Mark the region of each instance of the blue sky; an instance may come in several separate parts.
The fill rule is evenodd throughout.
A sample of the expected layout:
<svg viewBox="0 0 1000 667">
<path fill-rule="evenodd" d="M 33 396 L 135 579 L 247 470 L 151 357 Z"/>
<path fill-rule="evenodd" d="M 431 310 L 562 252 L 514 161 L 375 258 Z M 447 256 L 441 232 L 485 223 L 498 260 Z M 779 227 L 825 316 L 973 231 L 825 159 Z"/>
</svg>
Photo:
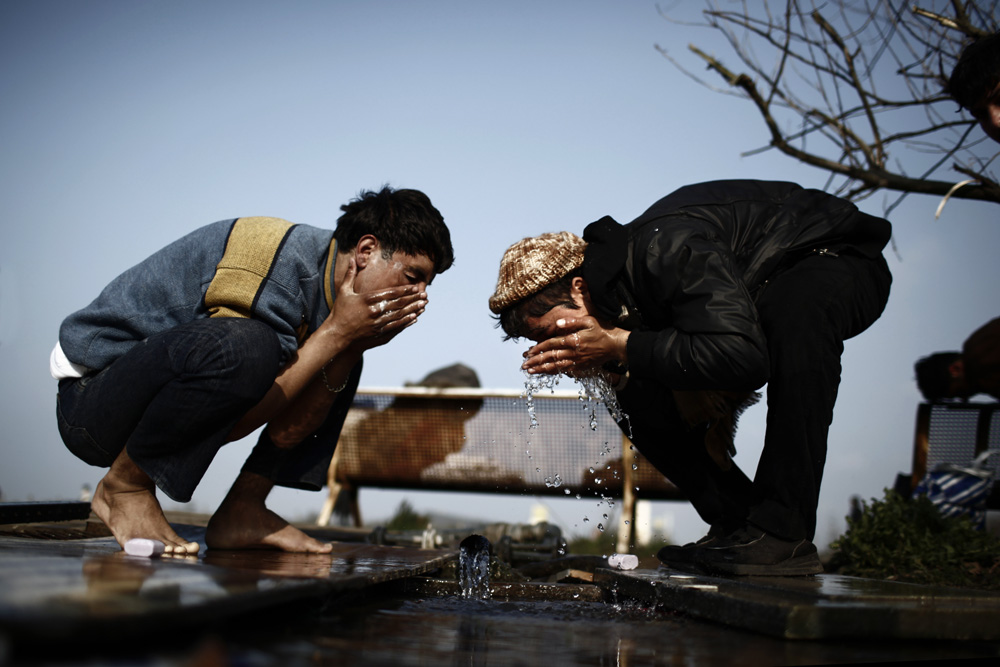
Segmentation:
<svg viewBox="0 0 1000 667">
<path fill-rule="evenodd" d="M 825 175 L 772 153 L 739 157 L 766 142 L 766 131 L 749 104 L 707 91 L 680 73 L 653 48 L 657 43 L 696 69 L 685 49 L 689 41 L 726 56 L 713 35 L 665 22 L 652 1 L 562 2 L 10 2 L 0 5 L 0 192 L 4 210 L 0 248 L 0 412 L 0 487 L 6 500 L 75 498 L 84 482 L 94 486 L 102 472 L 77 461 L 61 444 L 54 421 L 55 387 L 46 364 L 62 318 L 89 302 L 110 279 L 163 245 L 205 223 L 245 215 L 270 215 L 319 226 L 332 226 L 343 202 L 382 183 L 425 190 L 452 228 L 457 264 L 431 287 L 429 309 L 413 329 L 368 356 L 362 386 L 400 386 L 444 365 L 462 361 L 477 370 L 485 388 L 520 389 L 519 359 L 524 345 L 502 342 L 486 307 L 503 249 L 524 236 L 564 229 L 577 232 L 606 213 L 625 223 L 677 186 L 717 178 L 775 178 L 823 188 Z M 894 211 L 893 293 L 885 315 L 870 331 L 848 343 L 818 521 L 821 541 L 841 531 L 850 496 L 875 497 L 910 465 L 917 394 L 911 364 L 927 352 L 958 348 L 972 329 L 1000 314 L 997 205 L 954 200 L 935 222 L 936 198 L 912 196 Z M 246 441 L 228 446 L 210 470 L 189 508 L 214 510 L 250 447 Z M 470 511 L 494 520 L 527 521 L 532 498 L 469 495 L 460 500 Z M 457 499 L 434 494 L 362 493 L 366 519 L 388 516 L 405 494 L 420 509 L 450 509 Z M 764 407 L 746 413 L 737 442 L 740 462 L 752 475 L 763 431 Z M 271 506 L 291 518 L 319 509 L 322 495 L 279 490 Z M 672 515 L 678 540 L 697 539 L 705 527 L 681 504 L 656 504 L 654 515 Z M 590 500 L 550 504 L 566 530 L 582 529 L 582 517 L 595 512 Z M 662 4 L 672 15 L 690 16 L 700 3 Z M 886 198 L 879 194 L 860 206 L 880 215 Z"/>
</svg>

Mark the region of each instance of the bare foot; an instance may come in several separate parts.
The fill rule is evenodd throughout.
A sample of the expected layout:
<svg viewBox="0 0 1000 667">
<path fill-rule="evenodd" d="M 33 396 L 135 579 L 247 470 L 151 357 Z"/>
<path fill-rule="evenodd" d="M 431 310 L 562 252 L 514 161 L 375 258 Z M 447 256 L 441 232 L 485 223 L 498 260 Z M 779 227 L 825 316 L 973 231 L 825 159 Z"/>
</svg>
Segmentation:
<svg viewBox="0 0 1000 667">
<path fill-rule="evenodd" d="M 276 549 L 288 552 L 327 553 L 332 552 L 332 545 L 312 538 L 290 524 L 265 506 L 264 501 L 272 485 L 265 478 L 249 473 L 242 473 L 209 523 L 206 532 L 206 544 L 211 549 Z"/>
<path fill-rule="evenodd" d="M 96 488 L 91 506 L 96 515 L 108 526 L 116 540 L 122 547 L 131 538 L 142 538 L 158 540 L 165 545 L 165 553 L 178 555 L 195 554 L 199 549 L 198 543 L 186 541 L 179 536 L 168 523 L 155 496 L 155 486 L 149 478 L 128 456 L 124 449 Z"/>
</svg>

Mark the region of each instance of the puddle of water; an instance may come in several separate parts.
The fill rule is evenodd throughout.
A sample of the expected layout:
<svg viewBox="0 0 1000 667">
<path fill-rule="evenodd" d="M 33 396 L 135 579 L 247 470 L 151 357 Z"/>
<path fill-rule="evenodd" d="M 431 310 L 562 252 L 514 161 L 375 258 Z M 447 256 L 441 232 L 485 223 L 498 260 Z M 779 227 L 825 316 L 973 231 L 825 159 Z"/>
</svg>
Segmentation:
<svg viewBox="0 0 1000 667">
<path fill-rule="evenodd" d="M 651 609 L 634 604 L 573 601 L 511 601 L 468 599 L 457 597 L 388 598 L 376 596 L 345 600 L 322 614 L 304 609 L 289 609 L 283 613 L 252 614 L 228 629 L 165 633 L 155 645 L 148 638 L 130 644 L 128 637 L 96 647 L 73 644 L 62 655 L 52 655 L 53 647 L 6 655 L 0 640 L 0 664 L 14 666 L 62 666 L 123 664 L 156 667 L 188 667 L 192 665 L 311 666 L 519 665 L 695 665 L 838 664 L 998 657 L 1000 644 L 979 642 L 907 641 L 862 642 L 782 640 L 697 620 L 665 609 Z"/>
<path fill-rule="evenodd" d="M 593 602 L 560 602 L 536 601 L 498 602 L 450 597 L 385 601 L 363 610 L 354 606 L 302 628 L 299 637 L 256 649 L 244 648 L 241 656 L 263 655 L 282 665 L 454 665 L 649 665 L 656 664 L 709 665 L 808 664 L 853 663 L 996 656 L 996 647 L 972 643 L 924 642 L 821 642 L 782 640 L 702 622 L 669 611 Z"/>
</svg>

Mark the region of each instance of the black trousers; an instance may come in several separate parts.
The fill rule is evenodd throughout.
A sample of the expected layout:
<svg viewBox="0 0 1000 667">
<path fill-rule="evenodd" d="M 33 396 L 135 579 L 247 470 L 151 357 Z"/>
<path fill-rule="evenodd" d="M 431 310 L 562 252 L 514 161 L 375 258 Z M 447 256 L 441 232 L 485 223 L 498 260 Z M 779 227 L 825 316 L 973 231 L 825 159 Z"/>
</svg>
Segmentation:
<svg viewBox="0 0 1000 667">
<path fill-rule="evenodd" d="M 643 456 L 684 493 L 704 520 L 712 526 L 735 527 L 746 520 L 771 534 L 787 539 L 814 539 L 820 487 L 827 454 L 827 437 L 839 388 L 843 342 L 867 329 L 880 316 L 888 300 L 891 277 L 886 261 L 845 253 L 839 256 L 809 255 L 770 279 L 755 301 L 768 344 L 770 375 L 767 387 L 767 425 L 763 450 L 753 480 L 735 465 L 723 472 L 707 455 L 701 429 L 688 430 L 681 421 L 669 388 L 652 381 L 633 378 L 618 399 L 629 419 L 621 425 Z"/>
<path fill-rule="evenodd" d="M 253 319 L 221 318 L 195 320 L 143 340 L 105 369 L 80 379 L 62 379 L 56 404 L 59 429 L 65 444 L 77 457 L 94 466 L 109 467 L 124 447 L 133 461 L 174 501 L 187 502 L 237 421 L 265 395 L 280 371 L 280 347 L 276 334 L 266 325 Z M 321 428 L 289 452 L 277 452 L 264 430 L 243 469 L 265 476 L 281 486 L 317 490 L 325 486 L 327 470 L 362 370 L 360 362 Z"/>
</svg>

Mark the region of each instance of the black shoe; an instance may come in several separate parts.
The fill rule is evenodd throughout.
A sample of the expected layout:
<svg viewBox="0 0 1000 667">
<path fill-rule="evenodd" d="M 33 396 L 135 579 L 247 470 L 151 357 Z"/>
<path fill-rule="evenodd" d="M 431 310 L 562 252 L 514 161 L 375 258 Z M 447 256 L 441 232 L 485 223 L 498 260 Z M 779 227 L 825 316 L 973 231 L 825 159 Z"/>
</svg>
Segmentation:
<svg viewBox="0 0 1000 667">
<path fill-rule="evenodd" d="M 795 540 L 785 540 L 766 533 L 757 527 L 748 524 L 738 530 L 699 549 L 694 555 L 694 563 L 711 572 L 739 575 L 774 576 L 801 576 L 819 574 L 824 571 L 816 549 L 811 541 L 805 539 Z"/>
<path fill-rule="evenodd" d="M 695 555 L 699 549 L 714 543 L 718 539 L 728 534 L 732 528 L 732 527 L 712 526 L 707 534 L 696 542 L 680 545 L 668 545 L 661 548 L 657 553 L 657 557 L 663 565 L 676 566 L 689 566 L 695 564 Z"/>
<path fill-rule="evenodd" d="M 667 545 L 661 548 L 657 553 L 657 557 L 662 564 L 670 566 L 688 566 L 695 563 L 694 556 L 698 549 L 717 540 L 714 536 L 707 535 L 695 542 L 682 545 Z"/>
</svg>

